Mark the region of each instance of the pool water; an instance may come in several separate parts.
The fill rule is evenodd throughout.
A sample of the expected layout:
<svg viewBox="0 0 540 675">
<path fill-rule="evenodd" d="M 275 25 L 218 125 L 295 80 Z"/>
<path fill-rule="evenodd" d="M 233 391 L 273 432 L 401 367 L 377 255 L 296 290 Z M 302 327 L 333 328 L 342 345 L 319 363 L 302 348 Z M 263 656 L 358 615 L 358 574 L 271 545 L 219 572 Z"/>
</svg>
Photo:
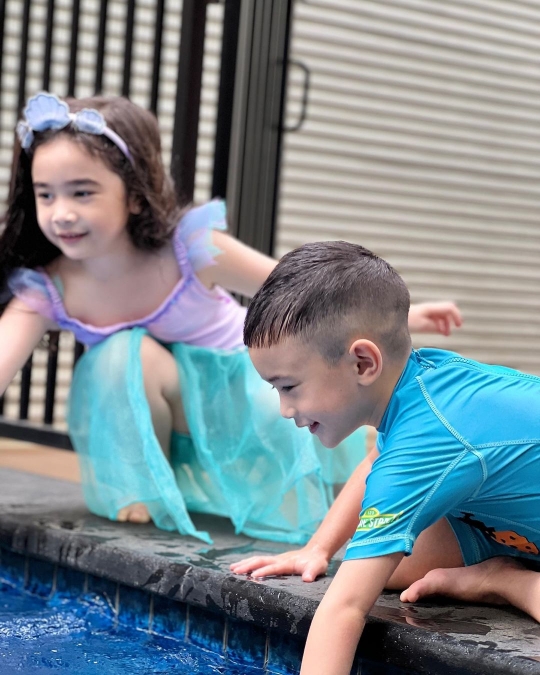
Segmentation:
<svg viewBox="0 0 540 675">
<path fill-rule="evenodd" d="M 0 580 L 0 675 L 9 675 L 13 673 L 34 674 L 55 671 L 79 675 L 139 675 L 155 675 L 163 673 L 191 674 L 195 673 L 231 675 L 263 675 L 264 671 L 251 665 L 235 663 L 221 656 L 178 640 L 161 636 L 126 625 L 120 625 L 113 610 L 104 598 L 89 594 L 76 598 L 57 595 L 47 599 L 29 594 L 8 581 Z"/>
</svg>

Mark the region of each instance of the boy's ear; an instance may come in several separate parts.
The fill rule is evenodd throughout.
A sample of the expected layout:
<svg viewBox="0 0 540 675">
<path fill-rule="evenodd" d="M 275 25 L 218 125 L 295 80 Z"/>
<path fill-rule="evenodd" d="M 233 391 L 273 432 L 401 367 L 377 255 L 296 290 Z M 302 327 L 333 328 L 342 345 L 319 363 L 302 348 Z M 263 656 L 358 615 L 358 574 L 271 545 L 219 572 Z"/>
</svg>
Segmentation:
<svg viewBox="0 0 540 675">
<path fill-rule="evenodd" d="M 349 353 L 353 358 L 359 385 L 368 386 L 374 383 L 379 377 L 382 372 L 383 364 L 383 358 L 380 350 L 375 343 L 366 339 L 358 339 L 352 343 L 349 349 Z"/>
</svg>

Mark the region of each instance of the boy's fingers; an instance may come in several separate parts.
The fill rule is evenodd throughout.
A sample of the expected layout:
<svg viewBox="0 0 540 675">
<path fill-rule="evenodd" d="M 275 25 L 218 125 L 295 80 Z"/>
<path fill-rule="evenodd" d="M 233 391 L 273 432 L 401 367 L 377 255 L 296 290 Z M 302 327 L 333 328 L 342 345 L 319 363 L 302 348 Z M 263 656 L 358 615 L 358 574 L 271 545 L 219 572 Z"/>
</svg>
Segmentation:
<svg viewBox="0 0 540 675">
<path fill-rule="evenodd" d="M 318 563 L 309 565 L 302 575 L 302 580 L 305 582 L 313 582 L 317 577 L 322 575 L 325 573 L 328 566 L 327 564 Z"/>
<path fill-rule="evenodd" d="M 252 570 L 251 575 L 254 578 L 261 578 L 269 576 L 280 576 L 286 574 L 292 574 L 293 572 L 290 566 L 285 566 L 284 563 L 274 563 Z"/>
<path fill-rule="evenodd" d="M 246 559 L 233 563 L 230 566 L 231 571 L 241 574 L 248 573 L 253 570 L 269 564 L 275 560 L 275 556 L 258 556 Z"/>
</svg>

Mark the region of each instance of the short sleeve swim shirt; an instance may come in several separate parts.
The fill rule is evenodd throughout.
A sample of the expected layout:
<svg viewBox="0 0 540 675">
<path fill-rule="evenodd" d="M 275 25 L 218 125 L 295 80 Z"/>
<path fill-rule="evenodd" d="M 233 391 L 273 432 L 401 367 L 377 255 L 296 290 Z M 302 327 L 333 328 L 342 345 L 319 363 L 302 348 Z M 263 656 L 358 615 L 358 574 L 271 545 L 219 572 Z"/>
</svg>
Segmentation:
<svg viewBox="0 0 540 675">
<path fill-rule="evenodd" d="M 346 551 L 345 560 L 373 557 L 398 552 L 410 555 L 418 534 L 445 515 L 466 523 L 485 539 L 500 545 L 502 553 L 540 559 L 540 378 L 499 366 L 490 366 L 466 359 L 455 353 L 434 349 L 421 349 L 412 353 L 392 396 L 379 428 L 378 448 L 380 453 L 368 478 L 358 527 Z M 475 561 L 489 556 L 478 551 L 473 557 Z"/>
</svg>

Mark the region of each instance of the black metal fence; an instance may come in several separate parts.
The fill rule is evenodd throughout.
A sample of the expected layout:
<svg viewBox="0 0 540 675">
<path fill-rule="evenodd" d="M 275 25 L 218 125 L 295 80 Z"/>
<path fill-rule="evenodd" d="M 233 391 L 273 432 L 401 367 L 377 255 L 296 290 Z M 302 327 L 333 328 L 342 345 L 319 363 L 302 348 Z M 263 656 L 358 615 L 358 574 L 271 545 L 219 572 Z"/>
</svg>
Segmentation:
<svg viewBox="0 0 540 675">
<path fill-rule="evenodd" d="M 224 0 L 222 44 L 211 196 L 227 197 L 232 231 L 247 243 L 267 253 L 272 252 L 277 197 L 292 0 Z M 180 198 L 190 201 L 194 196 L 202 80 L 206 33 L 207 6 L 216 0 L 183 0 L 178 57 L 174 119 L 171 150 L 171 170 Z M 47 360 L 43 424 L 28 423 L 33 358 L 22 369 L 17 420 L 4 417 L 4 397 L 0 398 L 0 435 L 71 450 L 68 434 L 53 427 L 58 363 L 59 334 L 54 332 L 47 335 Z M 156 0 L 153 9 L 153 52 L 149 84 L 148 107 L 158 115 L 162 81 L 164 20 L 167 7 L 166 0 Z M 81 0 L 72 0 L 66 90 L 55 93 L 77 96 L 80 72 Z M 137 0 L 126 0 L 121 85 L 118 94 L 130 97 L 133 89 L 133 54 L 136 23 Z M 21 111 L 28 94 L 28 73 L 32 0 L 20 0 L 21 18 L 20 54 L 17 91 L 17 112 Z M 97 27 L 93 91 L 100 94 L 104 87 L 104 70 L 109 34 L 111 0 L 100 0 Z M 47 91 L 51 84 L 52 56 L 55 44 L 57 0 L 47 0 L 44 28 L 41 87 Z M 4 44 L 6 25 L 6 0 L 0 0 L 0 92 L 2 87 Z M 83 352 L 83 346 L 76 343 L 73 356 L 73 365 Z"/>
</svg>

